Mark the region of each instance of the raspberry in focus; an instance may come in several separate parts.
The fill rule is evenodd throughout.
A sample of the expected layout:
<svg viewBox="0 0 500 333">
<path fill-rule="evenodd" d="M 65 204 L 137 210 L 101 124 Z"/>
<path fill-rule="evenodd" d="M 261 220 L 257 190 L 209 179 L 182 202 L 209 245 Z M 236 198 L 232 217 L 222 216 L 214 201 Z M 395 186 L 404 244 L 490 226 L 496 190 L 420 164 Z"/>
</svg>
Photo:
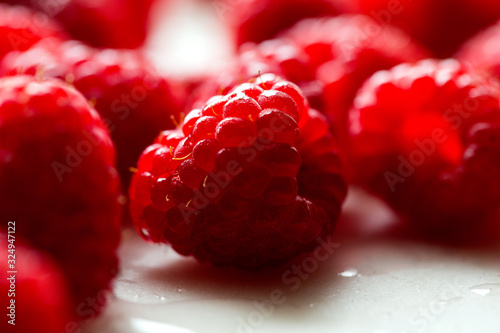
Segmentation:
<svg viewBox="0 0 500 333">
<path fill-rule="evenodd" d="M 215 96 L 201 109 L 194 110 L 187 116 L 182 128 L 162 132 L 154 144 L 145 150 L 138 163 L 138 171 L 134 177 L 130 191 L 131 211 L 138 232 L 147 240 L 159 243 L 170 243 L 177 252 L 219 265 L 231 265 L 250 268 L 282 262 L 300 253 L 314 249 L 318 244 L 318 238 L 325 239 L 332 234 L 346 191 L 337 147 L 325 118 L 315 110 L 309 109 L 299 87 L 270 73 L 257 78 L 255 82 L 237 86 L 225 96 Z"/>
</svg>

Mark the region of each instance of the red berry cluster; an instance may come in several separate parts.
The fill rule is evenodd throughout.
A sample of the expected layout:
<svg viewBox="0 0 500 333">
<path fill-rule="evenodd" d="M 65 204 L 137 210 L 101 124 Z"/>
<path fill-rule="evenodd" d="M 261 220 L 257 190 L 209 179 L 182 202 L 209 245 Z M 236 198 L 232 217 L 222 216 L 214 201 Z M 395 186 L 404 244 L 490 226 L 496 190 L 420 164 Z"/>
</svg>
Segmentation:
<svg viewBox="0 0 500 333">
<path fill-rule="evenodd" d="M 248 267 L 255 267 L 285 260 L 301 252 L 314 249 L 318 237 L 327 238 L 333 230 L 346 190 L 335 143 L 329 133 L 326 121 L 308 106 L 298 87 L 273 75 L 262 75 L 255 82 L 238 85 L 226 95 L 211 98 L 202 109 L 196 109 L 188 114 L 181 128 L 163 132 L 154 144 L 145 150 L 140 160 L 131 190 L 132 212 L 138 230 L 144 238 L 156 242 L 168 242 L 180 253 L 193 256 L 202 261 Z"/>
<path fill-rule="evenodd" d="M 120 192 L 129 192 L 131 218 L 139 234 L 148 241 L 170 244 L 178 253 L 218 265 L 252 268 L 279 263 L 313 249 L 332 234 L 348 189 L 345 178 L 386 201 L 403 219 L 425 235 L 447 240 L 478 240 L 499 230 L 498 216 L 500 197 L 500 22 L 467 41 L 468 37 L 500 18 L 498 0 L 426 0 L 409 2 L 402 8 L 393 0 L 288 0 L 240 0 L 214 8 L 234 34 L 235 55 L 210 74 L 198 74 L 193 80 L 165 78 L 156 71 L 140 48 L 147 35 L 148 13 L 154 1 L 112 0 L 91 1 L 72 0 L 56 2 L 21 2 L 28 7 L 0 5 L 0 221 L 18 221 L 23 252 L 44 251 L 30 262 L 45 266 L 32 274 L 47 274 L 68 287 L 70 297 L 54 300 L 54 308 L 61 316 L 43 313 L 36 328 L 62 331 L 61 325 L 68 320 L 61 308 L 77 309 L 81 303 L 101 295 L 117 272 L 120 210 L 127 200 Z M 21 276 L 19 282 L 34 293 L 48 287 L 56 295 L 66 292 L 41 278 Z M 454 59 L 442 60 L 431 59 L 451 55 L 461 46 Z M 109 47 L 131 48 L 135 50 L 117 50 Z"/>
</svg>

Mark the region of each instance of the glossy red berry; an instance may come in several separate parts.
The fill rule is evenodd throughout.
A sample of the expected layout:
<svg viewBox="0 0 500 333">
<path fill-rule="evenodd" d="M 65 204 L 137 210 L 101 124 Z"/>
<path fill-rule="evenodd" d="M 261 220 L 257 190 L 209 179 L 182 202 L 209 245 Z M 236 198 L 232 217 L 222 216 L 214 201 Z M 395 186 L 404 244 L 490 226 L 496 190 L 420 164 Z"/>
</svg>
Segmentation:
<svg viewBox="0 0 500 333">
<path fill-rule="evenodd" d="M 329 132 L 326 119 L 318 116 L 316 111 L 308 109 L 307 104 L 298 88 L 274 75 L 261 75 L 253 84 L 246 83 L 231 90 L 227 96 L 212 99 L 201 109 L 208 114 L 216 109 L 223 112 L 214 116 L 203 116 L 197 120 L 191 132 L 174 147 L 180 163 L 170 176 L 161 176 L 154 172 L 151 180 L 151 169 L 139 160 L 139 172 L 135 175 L 130 194 L 135 225 L 144 238 L 156 242 L 169 242 L 178 253 L 195 256 L 200 261 L 251 268 L 280 262 L 302 252 L 315 249 L 318 237 L 325 238 L 331 235 L 346 193 L 346 185 L 343 178 L 335 142 Z M 320 122 L 327 131 L 317 134 L 313 131 Z M 158 156 L 167 155 L 166 146 L 157 150 Z M 150 147 L 141 159 L 149 159 Z M 144 197 L 149 185 L 150 200 Z M 301 123 L 304 129 L 303 134 L 297 122 Z M 311 155 L 310 159 L 304 159 L 303 155 Z M 325 160 L 331 165 L 322 166 Z M 273 90 L 274 85 L 282 91 Z M 186 119 L 194 119 L 189 114 Z"/>
<path fill-rule="evenodd" d="M 359 183 L 384 199 L 423 232 L 443 239 L 464 238 L 470 240 L 478 235 L 488 233 L 485 225 L 496 216 L 500 203 L 500 152 L 498 143 L 500 118 L 499 91 L 496 82 L 481 76 L 454 60 L 425 60 L 415 65 L 407 64 L 400 65 L 388 71 L 379 72 L 369 79 L 358 94 L 351 116 L 350 129 L 352 137 L 351 151 L 354 157 L 355 174 Z"/>
<path fill-rule="evenodd" d="M 16 233 L 31 245 L 50 255 L 59 266 L 66 278 L 70 289 L 71 309 L 76 309 L 83 302 L 109 290 L 112 278 L 117 274 L 118 260 L 115 252 L 120 238 L 119 213 L 121 208 L 119 179 L 115 166 L 115 151 L 107 130 L 100 116 L 88 103 L 85 97 L 72 87 L 57 79 L 41 80 L 31 76 L 15 76 L 0 79 L 0 199 L 2 203 L 0 219 L 6 222 L 0 227 L 7 229 L 7 221 L 16 221 Z M 103 307 L 104 303 L 94 309 L 96 314 Z M 25 270 L 19 270 L 20 274 L 26 274 Z"/>
</svg>

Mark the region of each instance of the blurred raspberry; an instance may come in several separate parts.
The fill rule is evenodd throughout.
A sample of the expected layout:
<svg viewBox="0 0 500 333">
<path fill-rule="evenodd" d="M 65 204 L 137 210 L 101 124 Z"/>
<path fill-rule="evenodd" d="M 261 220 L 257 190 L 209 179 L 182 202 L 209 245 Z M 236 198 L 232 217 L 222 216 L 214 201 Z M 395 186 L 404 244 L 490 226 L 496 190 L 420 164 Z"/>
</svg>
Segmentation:
<svg viewBox="0 0 500 333">
<path fill-rule="evenodd" d="M 418 1 L 406 0 L 395 1 L 391 0 L 359 0 L 349 1 L 343 0 L 344 4 L 353 11 L 369 15 L 379 23 L 395 25 L 406 31 L 414 38 L 429 48 L 439 57 L 450 57 L 464 41 L 482 29 L 492 24 L 500 18 L 500 2 L 493 0 L 422 0 Z"/>
<path fill-rule="evenodd" d="M 119 242 L 120 232 L 118 215 L 120 190 L 118 175 L 114 167 L 114 148 L 102 120 L 94 109 L 90 107 L 84 96 L 62 81 L 53 79 L 42 81 L 31 76 L 17 76 L 0 79 L 0 201 L 2 205 L 0 220 L 5 221 L 16 221 L 16 235 L 23 238 L 33 246 L 50 254 L 60 266 L 68 281 L 75 309 L 89 298 L 95 298 L 103 291 L 108 290 L 110 282 L 117 272 L 118 262 L 115 252 Z M 5 222 L 1 228 L 8 228 Z"/>
<path fill-rule="evenodd" d="M 148 28 L 148 20 L 150 8 L 155 0 L 71 0 L 61 7 L 58 11 L 55 16 L 65 27 L 72 37 L 78 39 L 96 47 L 117 48 L 126 48 L 133 49 L 142 46 L 147 36 Z"/>
<path fill-rule="evenodd" d="M 118 158 L 117 167 L 126 189 L 131 176 L 130 169 L 136 162 L 143 149 L 153 140 L 158 132 L 164 129 L 174 128 L 181 116 L 181 100 L 170 83 L 156 72 L 141 52 L 132 50 L 94 49 L 75 41 L 61 43 L 53 40 L 44 40 L 23 53 L 13 53 L 7 56 L 0 65 L 0 73 L 14 75 L 21 73 L 65 80 L 73 84 L 89 100 L 94 104 L 110 130 L 112 138 L 116 145 Z"/>
<path fill-rule="evenodd" d="M 16 50 L 25 51 L 43 38 L 52 37 L 66 38 L 66 34 L 61 27 L 47 16 L 41 13 L 33 11 L 23 6 L 11 6 L 0 3 L 0 61 L 8 52 Z"/>
<path fill-rule="evenodd" d="M 472 240 L 479 235 L 486 236 L 492 231 L 486 227 L 497 215 L 500 204 L 500 118 L 499 91 L 496 83 L 479 76 L 454 60 L 439 61 L 425 60 L 415 65 L 403 64 L 386 71 L 377 72 L 365 84 L 358 94 L 350 114 L 352 140 L 350 150 L 356 158 L 353 164 L 358 182 L 385 200 L 419 229 L 429 235 L 443 239 Z"/>
<path fill-rule="evenodd" d="M 12 233 L 8 239 L 6 233 L 0 230 L 0 246 L 3 260 L 0 261 L 1 276 L 0 285 L 2 292 L 0 298 L 6 314 L 0 324 L 1 332 L 38 332 L 42 333 L 57 332 L 62 332 L 66 329 L 66 325 L 76 320 L 75 310 L 69 296 L 66 279 L 57 265 L 46 255 L 23 244 L 19 238 L 17 232 Z M 14 317 L 9 316 L 13 302 Z M 8 225 L 15 228 L 10 231 L 16 230 L 16 223 Z M 18 273 L 8 273 L 13 271 Z M 10 322 L 15 323 L 13 326 Z"/>
<path fill-rule="evenodd" d="M 305 19 L 281 35 L 282 38 L 291 40 L 301 52 L 300 56 L 304 60 L 296 60 L 296 64 L 307 64 L 294 67 L 289 65 L 285 73 L 286 77 L 297 83 L 307 91 L 314 87 L 307 96 L 313 101 L 319 101 L 319 105 L 312 105 L 323 111 L 331 120 L 335 133 L 341 141 L 345 142 L 347 134 L 347 115 L 356 93 L 366 79 L 378 70 L 387 69 L 404 62 L 414 62 L 428 56 L 427 52 L 413 41 L 410 36 L 395 28 L 383 26 L 363 15 L 345 15 L 333 18 Z M 278 57 L 284 58 L 278 52 Z M 302 73 L 300 78 L 296 73 Z"/>
</svg>

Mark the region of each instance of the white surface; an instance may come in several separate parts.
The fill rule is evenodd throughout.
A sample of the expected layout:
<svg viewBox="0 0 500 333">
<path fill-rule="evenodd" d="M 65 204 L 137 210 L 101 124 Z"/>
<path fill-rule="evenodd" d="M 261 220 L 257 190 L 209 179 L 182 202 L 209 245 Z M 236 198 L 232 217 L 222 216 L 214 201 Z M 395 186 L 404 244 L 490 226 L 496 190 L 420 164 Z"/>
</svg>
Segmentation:
<svg viewBox="0 0 500 333">
<path fill-rule="evenodd" d="M 382 333 L 445 332 L 500 333 L 500 247 L 481 249 L 458 249 L 401 240 L 378 233 L 335 241 L 340 245 L 324 262 L 316 261 L 317 269 L 312 263 L 313 256 L 303 257 L 279 267 L 255 272 L 201 265 L 191 259 L 178 256 L 169 247 L 145 243 L 131 232 L 126 232 L 120 251 L 123 271 L 115 283 L 114 294 L 104 315 L 87 332 L 131 333 L 154 332 L 240 333 L 255 332 L 359 332 Z M 354 191 L 347 204 L 344 223 L 358 224 L 370 220 L 370 216 L 386 217 L 379 225 L 390 224 L 391 215 L 386 213 L 384 207 Z M 284 303 L 271 305 L 272 292 L 283 292 Z M 293 273 L 294 266 L 302 268 L 300 273 Z M 372 207 L 361 212 L 359 207 Z"/>
<path fill-rule="evenodd" d="M 294 264 L 301 267 L 302 263 L 314 264 L 312 257 L 304 257 L 275 269 L 256 272 L 249 272 L 198 264 L 194 260 L 180 257 L 167 246 L 146 244 L 130 231 L 126 233 L 120 251 L 122 270 L 114 286 L 114 294 L 104 315 L 96 322 L 86 329 L 87 333 L 105 332 L 110 333 L 185 333 L 316 332 L 402 333 L 427 332 L 500 333 L 500 247 L 485 249 L 462 249 L 423 244 L 389 236 L 386 232 L 396 219 L 380 202 L 355 191 L 347 203 L 339 229 L 340 245 L 326 261 L 319 262 L 300 277 L 292 272 Z M 160 68 L 176 75 L 190 75 L 203 70 L 213 61 L 228 55 L 231 50 L 215 17 L 193 5 L 193 1 L 174 1 L 175 12 L 164 19 L 159 6 L 155 33 L 150 40 L 150 52 Z M 272 291 L 282 292 L 285 300 L 281 305 L 268 306 Z"/>
</svg>

